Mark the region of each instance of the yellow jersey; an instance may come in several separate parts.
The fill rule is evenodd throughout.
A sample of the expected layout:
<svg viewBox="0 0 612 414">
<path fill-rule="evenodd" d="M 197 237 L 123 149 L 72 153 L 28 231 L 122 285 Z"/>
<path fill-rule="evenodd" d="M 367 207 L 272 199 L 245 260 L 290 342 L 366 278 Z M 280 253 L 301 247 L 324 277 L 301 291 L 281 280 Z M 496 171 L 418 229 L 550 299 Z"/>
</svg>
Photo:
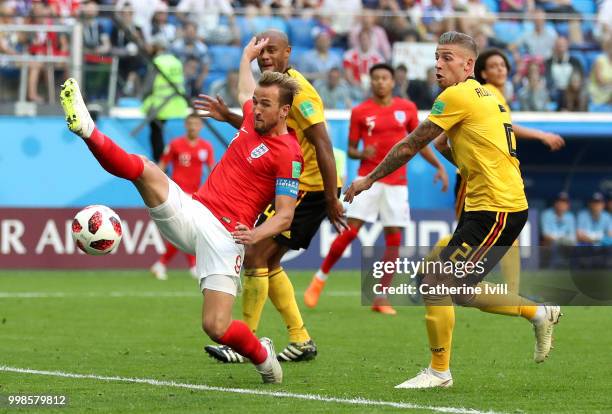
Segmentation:
<svg viewBox="0 0 612 414">
<path fill-rule="evenodd" d="M 465 81 L 447 88 L 440 94 L 434 103 L 428 119 L 443 129 L 449 138 L 455 161 L 463 178 L 467 182 L 465 211 L 517 212 L 528 208 L 523 182 L 516 153 L 516 141 L 512 128 L 510 113 L 492 92 L 470 77 Z"/>
<path fill-rule="evenodd" d="M 324 108 L 322 100 L 317 92 L 308 80 L 304 78 L 302 74 L 294 69 L 290 68 L 286 73 L 291 77 L 297 80 L 300 86 L 300 92 L 295 96 L 291 110 L 287 119 L 287 125 L 295 131 L 303 154 L 304 162 L 304 167 L 301 177 L 300 175 L 299 189 L 306 191 L 323 191 L 323 182 L 317 161 L 315 148 L 311 142 L 305 137 L 304 130 L 316 124 L 325 122 L 324 113 Z M 338 176 L 338 188 L 343 184 Z"/>
<path fill-rule="evenodd" d="M 483 86 L 493 93 L 505 108 L 510 115 L 512 113 L 511 112 L 510 108 L 502 91 L 492 84 L 487 83 L 483 85 Z"/>
</svg>

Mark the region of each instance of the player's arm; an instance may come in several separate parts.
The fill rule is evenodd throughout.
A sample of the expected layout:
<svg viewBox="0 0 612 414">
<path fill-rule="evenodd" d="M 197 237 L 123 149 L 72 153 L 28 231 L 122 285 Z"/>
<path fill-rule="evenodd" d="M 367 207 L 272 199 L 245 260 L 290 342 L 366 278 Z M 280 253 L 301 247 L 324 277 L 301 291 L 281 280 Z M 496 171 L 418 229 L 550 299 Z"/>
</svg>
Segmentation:
<svg viewBox="0 0 612 414">
<path fill-rule="evenodd" d="M 158 166 L 161 170 L 165 172 L 167 167 L 167 164 L 163 159 L 158 162 Z"/>
<path fill-rule="evenodd" d="M 439 135 L 434 141 L 434 146 L 438 152 L 446 158 L 453 165 L 457 166 L 453 156 L 452 149 L 448 143 L 448 137 L 444 134 Z"/>
<path fill-rule="evenodd" d="M 541 142 L 546 146 L 552 151 L 556 151 L 561 149 L 565 144 L 565 142 L 563 138 L 557 134 L 551 133 L 536 129 L 513 124 L 513 130 L 516 138 L 522 139 L 537 140 Z"/>
<path fill-rule="evenodd" d="M 397 143 L 387 154 L 383 160 L 371 173 L 364 177 L 353 182 L 347 191 L 344 197 L 345 201 L 352 202 L 353 198 L 360 193 L 370 188 L 374 182 L 388 175 L 405 164 L 426 146 L 444 131 L 441 127 L 437 125 L 427 118 L 412 132 L 406 137 Z"/>
<path fill-rule="evenodd" d="M 244 49 L 240 62 L 238 88 L 238 100 L 241 106 L 242 107 L 246 101 L 251 100 L 256 87 L 256 83 L 251 70 L 251 62 L 259 55 L 261 51 L 267 44 L 269 40 L 268 38 L 257 40 L 257 38 L 253 37 Z"/>
<path fill-rule="evenodd" d="M 247 245 L 251 245 L 268 238 L 276 235 L 290 228 L 293 219 L 298 191 L 299 180 L 279 178 L 277 181 L 277 189 L 274 204 L 276 213 L 259 226 L 252 229 L 242 223 L 238 223 L 235 230 L 232 234 L 236 243 Z"/>
<path fill-rule="evenodd" d="M 317 162 L 322 177 L 327 208 L 328 218 L 337 231 L 341 232 L 343 228 L 348 228 L 343 217 L 344 213 L 344 209 L 337 195 L 337 171 L 331 142 L 324 121 L 310 126 L 304 130 L 304 135 L 315 147 Z"/>
<path fill-rule="evenodd" d="M 435 155 L 433 151 L 429 146 L 425 146 L 420 152 L 420 155 L 431 165 L 437 170 L 434 176 L 434 183 L 441 181 L 442 185 L 441 191 L 446 192 L 448 188 L 448 176 L 445 168 Z"/>
<path fill-rule="evenodd" d="M 347 154 L 349 158 L 362 160 L 370 158 L 375 154 L 375 148 L 372 146 L 366 146 L 362 151 L 358 149 L 358 145 L 359 141 L 355 141 L 349 140 L 348 149 Z"/>
</svg>

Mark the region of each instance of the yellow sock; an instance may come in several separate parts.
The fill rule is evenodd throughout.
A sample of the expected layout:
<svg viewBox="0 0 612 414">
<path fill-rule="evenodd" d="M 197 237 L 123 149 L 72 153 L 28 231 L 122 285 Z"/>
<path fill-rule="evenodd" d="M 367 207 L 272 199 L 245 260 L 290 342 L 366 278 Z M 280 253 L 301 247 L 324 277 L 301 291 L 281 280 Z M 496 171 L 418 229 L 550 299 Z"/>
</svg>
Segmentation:
<svg viewBox="0 0 612 414">
<path fill-rule="evenodd" d="M 443 372 L 449 369 L 451 352 L 452 336 L 455 320 L 454 307 L 451 305 L 426 305 L 426 325 L 432 357 L 431 362 L 431 368 L 437 371 Z"/>
<path fill-rule="evenodd" d="M 521 269 L 519 245 L 517 239 L 508 251 L 500 261 L 500 266 L 503 278 L 508 287 L 508 292 L 511 293 L 518 294 L 520 286 L 520 273 Z"/>
<path fill-rule="evenodd" d="M 255 333 L 257 329 L 268 294 L 268 289 L 269 281 L 267 268 L 259 268 L 255 269 L 246 269 L 244 273 L 244 279 L 242 296 L 243 300 L 243 319 L 251 331 Z"/>
<path fill-rule="evenodd" d="M 530 320 L 535 316 L 538 306 L 536 303 L 522 297 L 514 293 L 503 294 L 482 293 L 474 296 L 473 300 L 466 306 L 477 308 L 483 312 L 513 316 L 520 316 Z M 484 285 L 489 282 L 482 282 L 478 285 L 484 290 Z"/>
<path fill-rule="evenodd" d="M 269 288 L 268 295 L 276 308 L 283 318 L 288 330 L 290 342 L 303 342 L 308 341 L 310 337 L 304 325 L 297 303 L 295 296 L 294 289 L 283 267 L 270 271 L 269 276 Z"/>
</svg>

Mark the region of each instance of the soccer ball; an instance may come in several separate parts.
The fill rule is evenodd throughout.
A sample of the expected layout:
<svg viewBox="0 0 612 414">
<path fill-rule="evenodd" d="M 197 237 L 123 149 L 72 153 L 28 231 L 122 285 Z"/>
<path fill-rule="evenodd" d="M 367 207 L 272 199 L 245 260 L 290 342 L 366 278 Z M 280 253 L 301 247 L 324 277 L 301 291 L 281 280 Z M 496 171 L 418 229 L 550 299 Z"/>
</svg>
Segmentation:
<svg viewBox="0 0 612 414">
<path fill-rule="evenodd" d="M 84 208 L 77 213 L 72 223 L 72 236 L 76 244 L 81 250 L 90 255 L 105 255 L 115 250 L 119 245 L 122 235 L 122 226 L 119 216 L 111 209 L 105 206 L 99 205 L 93 205 Z"/>
</svg>

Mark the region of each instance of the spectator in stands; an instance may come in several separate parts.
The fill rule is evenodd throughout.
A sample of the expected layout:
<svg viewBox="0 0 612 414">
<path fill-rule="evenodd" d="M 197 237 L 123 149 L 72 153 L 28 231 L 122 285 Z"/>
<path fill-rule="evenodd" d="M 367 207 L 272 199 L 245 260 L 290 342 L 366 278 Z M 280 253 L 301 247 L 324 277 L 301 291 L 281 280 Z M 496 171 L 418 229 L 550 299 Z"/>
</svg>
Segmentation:
<svg viewBox="0 0 612 414">
<path fill-rule="evenodd" d="M 484 32 L 490 37 L 493 33 L 492 23 L 493 25 L 495 18 L 486 5 L 480 0 L 468 0 L 464 5 L 457 7 L 457 11 L 464 12 L 467 16 L 458 19 L 458 23 L 459 29 L 463 32 L 473 36 L 477 33 Z"/>
<path fill-rule="evenodd" d="M 208 74 L 210 60 L 208 54 L 208 49 L 204 42 L 199 39 L 197 35 L 197 25 L 192 22 L 188 21 L 183 24 L 183 32 L 181 37 L 174 41 L 171 50 L 174 55 L 182 61 L 185 66 L 188 58 L 192 57 L 199 63 L 195 69 L 196 75 L 193 86 L 198 93 L 201 89 Z"/>
<path fill-rule="evenodd" d="M 337 36 L 339 43 L 346 45 L 349 31 L 352 29 L 356 16 L 361 14 L 362 10 L 362 4 L 361 0 L 322 0 L 320 5 L 319 12 L 330 19 L 331 28 Z"/>
<path fill-rule="evenodd" d="M 605 40 L 602 47 L 603 51 L 596 59 L 591 71 L 589 89 L 591 100 L 595 107 L 592 109 L 599 111 L 612 111 L 612 35 Z"/>
<path fill-rule="evenodd" d="M 393 96 L 399 97 L 404 99 L 408 99 L 408 91 L 409 83 L 407 67 L 403 64 L 399 64 L 395 69 L 395 73 L 394 77 L 395 85 L 393 91 Z"/>
<path fill-rule="evenodd" d="M 548 91 L 546 89 L 546 84 L 540 73 L 540 65 L 536 62 L 530 62 L 528 68 L 527 79 L 522 88 L 518 92 L 521 111 L 548 111 L 549 101 Z"/>
<path fill-rule="evenodd" d="M 528 13 L 534 10 L 534 0 L 500 0 L 500 11 L 508 13 Z"/>
<path fill-rule="evenodd" d="M 168 22 L 168 7 L 166 3 L 159 3 L 156 8 L 152 18 L 151 27 L 151 35 L 156 39 L 163 39 L 167 44 L 171 44 L 176 39 L 177 33 L 176 26 Z"/>
<path fill-rule="evenodd" d="M 138 41 L 144 46 L 144 38 L 143 31 L 134 20 L 134 12 L 131 3 L 125 3 L 123 7 L 117 14 L 117 19 L 121 20 L 126 27 L 131 29 L 132 37 L 117 25 L 113 25 L 110 40 L 112 47 L 112 54 L 119 57 L 119 63 L 118 67 L 120 80 L 123 84 L 122 94 L 126 96 L 134 96 L 141 87 L 139 72 L 143 73 L 146 68 L 144 60 L 138 54 Z"/>
<path fill-rule="evenodd" d="M 51 10 L 52 15 L 54 16 L 66 18 L 68 17 L 75 16 L 81 5 L 81 0 L 47 0 L 47 3 Z"/>
<path fill-rule="evenodd" d="M 560 192 L 556 198 L 552 207 L 543 211 L 541 218 L 541 231 L 542 243 L 545 246 L 560 245 L 574 245 L 576 242 L 576 220 L 573 214 L 570 210 L 570 201 L 567 192 Z"/>
<path fill-rule="evenodd" d="M 449 31 L 454 30 L 455 26 L 455 21 L 453 17 L 453 8 L 450 0 L 431 0 L 429 5 L 424 8 L 422 22 L 425 26 L 430 37 L 430 41 L 436 41 L 442 33 Z"/>
<path fill-rule="evenodd" d="M 152 41 L 151 26 L 154 13 L 159 8 L 159 4 L 164 2 L 161 0 L 117 0 L 116 8 L 120 10 L 125 8 L 127 4 L 132 7 L 134 12 L 134 22 L 142 31 L 144 39 L 147 44 Z"/>
<path fill-rule="evenodd" d="M 323 101 L 325 108 L 330 109 L 352 109 L 351 88 L 348 82 L 343 78 L 339 68 L 332 68 L 327 75 L 327 79 L 319 79 L 314 82 L 313 85 L 321 97 Z"/>
<path fill-rule="evenodd" d="M 567 87 L 561 95 L 561 99 L 558 110 L 560 111 L 583 112 L 588 112 L 588 96 L 583 75 L 581 72 L 574 71 L 570 77 L 569 83 Z"/>
<path fill-rule="evenodd" d="M 391 58 L 391 47 L 385 30 L 377 24 L 377 17 L 371 10 L 365 9 L 361 18 L 361 23 L 352 28 L 349 35 L 349 47 L 357 47 L 359 44 L 359 34 L 364 31 L 370 34 L 370 37 L 373 49 L 377 52 L 388 62 Z"/>
<path fill-rule="evenodd" d="M 98 5 L 92 0 L 85 0 L 81 9 L 83 28 L 83 45 L 85 54 L 96 55 L 105 55 L 109 53 L 111 49 L 110 35 L 104 32 L 102 25 L 98 19 L 99 11 Z"/>
<path fill-rule="evenodd" d="M 184 68 L 185 92 L 188 97 L 192 98 L 196 98 L 202 91 L 203 83 L 198 69 L 201 65 L 200 61 L 194 56 L 189 55 L 185 60 L 183 64 Z"/>
<path fill-rule="evenodd" d="M 418 109 L 427 110 L 431 109 L 436 98 L 440 92 L 440 89 L 438 85 L 435 72 L 435 68 L 432 67 L 427 70 L 427 75 L 425 80 L 410 80 L 408 87 L 408 93 L 409 99 L 413 101 L 417 106 Z"/>
<path fill-rule="evenodd" d="M 569 54 L 568 39 L 560 35 L 555 41 L 553 52 L 552 56 L 545 61 L 545 76 L 548 90 L 552 98 L 557 104 L 558 110 L 561 106 L 561 101 L 568 86 L 573 72 L 577 72 L 583 75 L 583 69 L 581 63 L 574 57 Z"/>
<path fill-rule="evenodd" d="M 345 75 L 350 84 L 354 86 L 360 87 L 364 90 L 368 90 L 369 74 L 369 69 L 373 64 L 384 62 L 384 58 L 371 47 L 371 38 L 370 33 L 366 31 L 362 31 L 359 35 L 359 45 L 345 52 L 343 60 L 343 65 L 346 72 Z"/>
<path fill-rule="evenodd" d="M 606 210 L 611 217 L 612 217 L 612 190 L 608 192 L 607 197 L 606 206 Z"/>
<path fill-rule="evenodd" d="M 68 56 L 69 47 L 68 38 L 63 34 L 59 34 L 55 32 L 38 32 L 31 33 L 29 43 L 29 54 L 34 55 Z M 29 64 L 28 89 L 28 100 L 38 103 L 44 102 L 44 99 L 39 95 L 38 90 L 39 85 L 43 68 L 49 68 L 48 64 L 34 62 Z M 49 17 L 50 11 L 46 4 L 41 0 L 34 0 L 30 11 L 30 15 L 26 22 L 30 24 L 49 25 L 53 23 Z M 54 91 L 48 91 L 51 96 Z"/>
<path fill-rule="evenodd" d="M 330 34 L 326 31 L 320 31 L 316 37 L 315 44 L 315 48 L 303 54 L 301 60 L 298 65 L 300 72 L 308 79 L 312 81 L 319 79 L 324 79 L 332 68 L 338 68 L 342 66 L 342 58 L 337 54 L 330 51 L 331 39 Z"/>
<path fill-rule="evenodd" d="M 226 78 L 217 81 L 212 84 L 210 94 L 212 96 L 217 97 L 229 107 L 234 108 L 239 108 L 240 104 L 238 98 L 238 79 L 239 81 L 238 71 L 229 71 Z"/>
<path fill-rule="evenodd" d="M 572 0 L 535 0 L 536 7 L 541 8 L 548 13 L 569 15 L 575 17 L 575 18 L 568 20 L 558 20 L 560 21 L 568 23 L 568 32 L 569 38 L 572 44 L 583 44 L 583 35 L 581 25 L 581 21 L 578 19 L 580 16 L 579 12 L 573 7 Z"/>
<path fill-rule="evenodd" d="M 603 194 L 599 192 L 595 192 L 589 201 L 588 208 L 583 210 L 578 214 L 577 239 L 580 244 L 587 245 L 598 245 L 605 237 L 612 237 L 612 225 L 610 215 L 604 209 L 605 204 Z"/>
<path fill-rule="evenodd" d="M 240 40 L 240 35 L 235 23 L 234 12 L 229 0 L 181 0 L 177 7 L 179 14 L 179 18 L 184 21 L 191 20 L 195 22 L 198 26 L 199 31 L 198 35 L 206 40 L 210 44 L 230 44 L 234 43 L 238 44 Z M 221 22 L 221 16 L 227 16 L 227 23 Z"/>
<path fill-rule="evenodd" d="M 546 13 L 540 9 L 536 9 L 533 14 L 533 28 L 524 31 L 524 32 L 515 44 L 510 47 L 515 48 L 519 48 L 529 55 L 536 56 L 540 56 L 544 59 L 551 58 L 557 34 L 553 27 L 546 25 Z"/>
<path fill-rule="evenodd" d="M 603 41 L 607 38 L 612 36 L 612 0 L 605 0 L 600 3 L 599 9 L 597 13 L 597 18 L 596 25 L 594 30 L 594 34 L 597 39 Z"/>
</svg>

